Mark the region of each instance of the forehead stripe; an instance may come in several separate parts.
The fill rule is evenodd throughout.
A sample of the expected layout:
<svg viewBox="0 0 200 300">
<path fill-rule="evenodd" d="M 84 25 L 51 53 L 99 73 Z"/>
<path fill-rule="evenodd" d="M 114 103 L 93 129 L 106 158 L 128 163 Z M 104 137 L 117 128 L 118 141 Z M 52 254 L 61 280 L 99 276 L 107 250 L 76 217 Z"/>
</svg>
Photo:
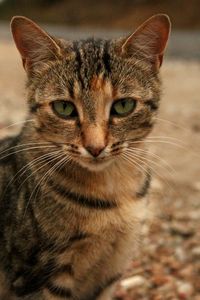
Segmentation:
<svg viewBox="0 0 200 300">
<path fill-rule="evenodd" d="M 105 67 L 106 75 L 109 75 L 111 72 L 110 59 L 110 55 L 108 51 L 108 41 L 106 41 L 104 47 L 103 58 L 102 56 L 103 62 Z"/>
<path fill-rule="evenodd" d="M 72 79 L 71 78 L 68 82 L 67 86 L 69 94 L 72 99 L 74 98 L 74 80 Z"/>
<path fill-rule="evenodd" d="M 78 78 L 79 83 L 80 82 L 82 89 L 84 88 L 84 81 L 81 75 L 82 63 L 81 54 L 80 54 L 78 42 L 74 42 L 73 46 L 76 56 L 76 60 L 77 66 L 76 70 Z"/>
</svg>

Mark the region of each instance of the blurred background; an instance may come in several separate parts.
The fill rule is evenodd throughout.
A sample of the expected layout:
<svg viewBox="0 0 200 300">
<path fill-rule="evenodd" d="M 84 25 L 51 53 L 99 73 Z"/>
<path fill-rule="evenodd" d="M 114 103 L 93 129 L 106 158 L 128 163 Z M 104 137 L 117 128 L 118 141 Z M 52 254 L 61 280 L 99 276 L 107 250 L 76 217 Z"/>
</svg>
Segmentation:
<svg viewBox="0 0 200 300">
<path fill-rule="evenodd" d="M 164 12 L 170 15 L 175 28 L 180 29 L 200 29 L 199 6 L 199 0 L 179 0 L 175 1 L 171 0 L 166 1 L 158 0 L 112 0 L 108 1 L 104 0 L 99 1 L 85 0 L 84 2 L 80 0 L 73 1 L 57 0 L 36 0 L 32 1 L 26 0 L 1 0 L 1 6 L 0 17 L 5 20 L 10 18 L 14 14 L 23 14 L 42 22 L 54 23 L 80 27 L 84 26 L 104 28 L 125 29 L 130 29 L 130 25 L 135 26 L 139 24 L 141 20 L 147 18 L 153 14 L 160 12 Z"/>
<path fill-rule="evenodd" d="M 200 30 L 200 0 L 170 0 L 166 1 L 160 0 L 103 0 L 99 1 L 85 0 L 86 1 L 78 0 L 36 0 L 32 1 L 26 0 L 0 0 L 0 20 L 5 21 L 9 21 L 13 15 L 24 15 L 37 21 L 43 23 L 54 25 L 53 33 L 57 33 L 70 38 L 84 37 L 92 34 L 102 36 L 116 35 L 116 31 L 129 32 L 138 26 L 141 22 L 154 14 L 161 12 L 169 14 L 173 25 L 172 43 L 170 43 L 169 51 L 169 55 L 175 55 L 187 58 L 195 57 L 200 58 L 200 36 L 198 30 Z M 0 33 L 0 36 L 5 33 Z M 66 25 L 68 29 L 66 32 Z M 185 40 L 186 35 L 187 41 Z"/>
<path fill-rule="evenodd" d="M 114 299 L 121 300 L 200 300 L 200 7 L 200 0 L 170 0 L 166 1 L 156 0 L 103 0 L 99 1 L 85 0 L 37 0 L 33 1 L 23 0 L 0 0 L 0 99 L 1 103 L 0 114 L 0 137 L 11 135 L 19 131 L 22 122 L 26 115 L 26 99 L 25 84 L 26 76 L 21 64 L 21 60 L 10 34 L 9 23 L 12 15 L 25 15 L 38 23 L 51 34 L 68 39 L 84 38 L 88 36 L 93 36 L 109 38 L 125 35 L 131 32 L 144 21 L 155 13 L 165 13 L 170 16 L 172 23 L 172 31 L 161 72 L 163 83 L 163 95 L 156 127 L 151 135 L 151 142 L 149 141 L 151 165 L 154 176 L 150 198 L 150 203 L 155 207 L 155 218 L 151 226 L 144 225 L 144 234 L 139 250 L 133 253 L 134 258 L 130 267 L 117 289 Z"/>
</svg>

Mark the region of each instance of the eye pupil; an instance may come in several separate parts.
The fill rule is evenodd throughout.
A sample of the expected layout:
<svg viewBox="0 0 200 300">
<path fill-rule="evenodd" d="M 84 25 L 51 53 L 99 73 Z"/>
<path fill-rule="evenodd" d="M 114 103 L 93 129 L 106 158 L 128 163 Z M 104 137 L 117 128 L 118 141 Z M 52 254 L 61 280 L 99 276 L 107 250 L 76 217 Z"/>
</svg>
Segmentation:
<svg viewBox="0 0 200 300">
<path fill-rule="evenodd" d="M 73 103 L 69 101 L 59 100 L 57 100 L 52 102 L 52 108 L 55 114 L 62 118 L 66 118 L 64 119 L 71 118 L 79 116 L 78 115 L 77 111 Z"/>
<path fill-rule="evenodd" d="M 124 99 L 120 99 L 114 102 L 114 103 L 111 109 L 111 115 L 121 117 L 129 115 L 135 109 L 136 105 L 136 100 L 132 98 L 126 98 Z"/>
<path fill-rule="evenodd" d="M 126 104 L 126 103 L 123 99 L 122 104 L 123 108 L 125 108 Z"/>
</svg>

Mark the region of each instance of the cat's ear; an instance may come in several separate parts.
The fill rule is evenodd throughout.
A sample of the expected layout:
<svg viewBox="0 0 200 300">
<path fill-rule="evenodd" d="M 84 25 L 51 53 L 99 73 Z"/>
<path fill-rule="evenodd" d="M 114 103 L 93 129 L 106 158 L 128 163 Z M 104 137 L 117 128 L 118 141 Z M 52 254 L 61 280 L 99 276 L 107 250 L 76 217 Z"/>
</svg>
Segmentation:
<svg viewBox="0 0 200 300">
<path fill-rule="evenodd" d="M 51 37 L 35 23 L 29 19 L 25 17 L 21 16 L 14 16 L 11 21 L 11 29 L 16 46 L 20 53 L 22 58 L 24 68 L 28 72 L 35 68 L 33 67 L 39 63 L 48 61 L 60 56 L 61 54 L 61 48 L 52 37 Z"/>
<path fill-rule="evenodd" d="M 156 67 L 160 67 L 162 63 L 164 51 L 167 43 L 170 32 L 171 26 L 170 20 L 168 16 L 164 14 L 158 14 L 153 16 L 143 23 L 136 31 L 123 41 L 121 48 L 121 53 L 127 56 L 133 55 L 138 53 L 142 53 L 145 57 L 151 61 Z"/>
</svg>

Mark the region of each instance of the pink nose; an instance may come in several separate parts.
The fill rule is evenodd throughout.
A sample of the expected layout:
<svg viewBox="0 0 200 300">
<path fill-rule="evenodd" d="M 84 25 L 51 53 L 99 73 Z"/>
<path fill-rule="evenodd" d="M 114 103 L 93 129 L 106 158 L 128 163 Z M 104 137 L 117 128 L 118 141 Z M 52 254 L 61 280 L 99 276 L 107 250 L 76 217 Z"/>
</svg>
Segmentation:
<svg viewBox="0 0 200 300">
<path fill-rule="evenodd" d="M 93 157 L 98 157 L 100 154 L 105 148 L 106 147 L 101 147 L 87 146 L 86 149 Z"/>
</svg>

